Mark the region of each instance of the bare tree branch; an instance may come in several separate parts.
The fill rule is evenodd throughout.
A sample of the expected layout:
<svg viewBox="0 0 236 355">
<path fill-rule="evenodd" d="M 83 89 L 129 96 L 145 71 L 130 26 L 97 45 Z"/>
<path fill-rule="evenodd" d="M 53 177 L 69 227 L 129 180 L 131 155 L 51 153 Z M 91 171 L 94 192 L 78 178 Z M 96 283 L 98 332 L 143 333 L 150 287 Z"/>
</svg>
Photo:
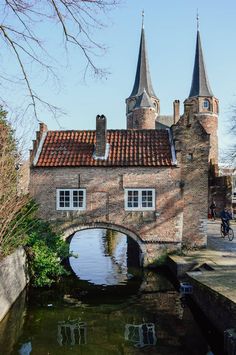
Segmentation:
<svg viewBox="0 0 236 355">
<path fill-rule="evenodd" d="M 2 11 L 0 21 L 0 41 L 4 41 L 5 49 L 9 49 L 18 64 L 20 81 L 16 79 L 14 83 L 22 82 L 22 78 L 28 93 L 29 101 L 26 108 L 33 108 L 34 115 L 38 120 L 38 103 L 45 104 L 49 108 L 50 104 L 35 91 L 28 62 L 30 61 L 34 68 L 38 67 L 49 73 L 53 76 L 56 76 L 53 68 L 49 63 L 53 57 L 48 52 L 45 42 L 45 38 L 41 38 L 40 29 L 44 26 L 55 24 L 60 26 L 62 37 L 65 41 L 66 49 L 68 44 L 72 45 L 78 48 L 86 62 L 84 72 L 85 77 L 89 70 L 97 77 L 101 78 L 108 74 L 106 70 L 97 66 L 95 60 L 96 56 L 104 53 L 105 47 L 94 39 L 93 36 L 95 30 L 104 27 L 102 16 L 105 15 L 119 4 L 122 0 L 44 0 L 40 1 L 28 0 L 0 0 L 1 7 Z M 0 66 L 0 77 L 3 79 L 9 76 L 6 72 L 1 71 Z M 56 112 L 57 107 L 53 106 L 51 112 Z M 4 46 L 1 46 L 1 54 L 2 56 Z M 46 35 L 50 36 L 50 32 Z"/>
</svg>

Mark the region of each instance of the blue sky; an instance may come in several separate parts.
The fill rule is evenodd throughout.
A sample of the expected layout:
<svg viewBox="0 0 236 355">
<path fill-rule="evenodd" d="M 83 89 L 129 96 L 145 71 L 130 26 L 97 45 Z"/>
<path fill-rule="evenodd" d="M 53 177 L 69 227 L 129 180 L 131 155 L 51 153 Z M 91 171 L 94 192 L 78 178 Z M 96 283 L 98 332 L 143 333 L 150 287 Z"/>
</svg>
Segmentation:
<svg viewBox="0 0 236 355">
<path fill-rule="evenodd" d="M 179 99 L 182 103 L 188 95 L 190 90 L 194 58 L 196 35 L 196 13 L 198 8 L 200 19 L 200 30 L 206 66 L 211 87 L 214 94 L 220 101 L 219 140 L 221 148 L 230 139 L 226 134 L 225 123 L 231 112 L 231 106 L 236 103 L 236 4 L 235 0 L 217 1 L 163 0 L 123 0 L 122 4 L 114 11 L 110 12 L 109 17 L 104 19 L 107 25 L 104 29 L 95 31 L 95 38 L 108 46 L 106 54 L 95 59 L 99 65 L 109 70 L 110 74 L 103 80 L 95 80 L 88 76 L 86 82 L 82 81 L 84 64 L 80 54 L 73 48 L 68 52 L 66 60 L 67 64 L 59 68 L 59 86 L 47 79 L 40 83 L 38 72 L 34 76 L 34 84 L 48 101 L 62 108 L 65 114 L 58 118 L 62 127 L 68 129 L 95 129 L 95 118 L 97 114 L 106 114 L 108 121 L 108 128 L 126 128 L 125 99 L 130 95 L 134 81 L 138 54 L 141 25 L 141 11 L 145 10 L 145 29 L 151 76 L 154 89 L 160 100 L 161 114 L 172 114 L 172 103 L 174 99 Z M 60 43 L 54 38 L 59 30 L 56 26 L 50 34 L 49 29 L 42 26 L 42 31 L 47 34 L 49 46 L 53 49 L 53 55 L 59 58 L 62 54 Z M 50 129 L 59 129 L 57 122 L 51 117 L 47 111 L 41 110 L 39 118 L 47 124 Z M 12 93 L 15 98 L 20 102 L 20 92 Z"/>
</svg>

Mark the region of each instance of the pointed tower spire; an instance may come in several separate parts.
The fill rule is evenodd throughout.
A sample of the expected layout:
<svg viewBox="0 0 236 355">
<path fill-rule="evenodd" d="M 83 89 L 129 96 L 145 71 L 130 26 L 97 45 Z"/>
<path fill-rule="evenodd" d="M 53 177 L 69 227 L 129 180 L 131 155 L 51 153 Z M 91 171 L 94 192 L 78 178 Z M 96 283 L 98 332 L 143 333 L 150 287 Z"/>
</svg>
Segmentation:
<svg viewBox="0 0 236 355">
<path fill-rule="evenodd" d="M 155 120 L 159 112 L 159 100 L 156 96 L 152 85 L 149 67 L 146 44 L 145 42 L 144 19 L 144 10 L 142 13 L 142 25 L 138 59 L 135 80 L 134 85 L 132 91 L 130 95 L 126 100 L 127 110 L 127 126 L 129 129 L 144 128 L 155 128 Z M 144 118 L 148 115 L 149 119 Z"/>
<path fill-rule="evenodd" d="M 214 165 L 218 165 L 218 137 L 217 137 L 219 105 L 218 100 L 213 94 L 209 84 L 206 71 L 204 62 L 202 49 L 199 28 L 199 17 L 197 14 L 197 36 L 196 47 L 195 60 L 192 80 L 192 84 L 189 96 L 184 103 L 184 115 L 183 115 L 185 124 L 190 127 L 194 122 L 198 121 L 209 135 L 210 142 L 209 147 L 209 162 Z"/>
<path fill-rule="evenodd" d="M 189 98 L 192 97 L 198 96 L 211 97 L 213 96 L 212 90 L 211 90 L 207 75 L 204 62 L 203 54 L 199 29 L 198 28 L 197 33 L 196 49 L 195 56 L 194 68 L 193 72 L 192 83 Z M 197 16 L 197 22 L 199 28 L 199 16 Z"/>
<path fill-rule="evenodd" d="M 145 40 L 144 22 L 142 21 L 141 37 L 140 42 L 139 53 L 135 80 L 132 92 L 130 96 L 138 96 L 143 93 L 144 89 L 145 89 L 148 95 L 151 96 L 156 96 L 153 89 L 151 81 L 147 52 Z"/>
</svg>

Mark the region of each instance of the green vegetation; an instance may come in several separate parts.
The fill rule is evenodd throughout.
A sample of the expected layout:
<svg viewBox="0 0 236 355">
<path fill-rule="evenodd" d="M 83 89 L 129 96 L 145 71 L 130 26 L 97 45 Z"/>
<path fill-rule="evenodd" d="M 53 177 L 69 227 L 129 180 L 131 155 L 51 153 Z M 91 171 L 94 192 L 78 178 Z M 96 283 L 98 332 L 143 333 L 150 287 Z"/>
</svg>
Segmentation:
<svg viewBox="0 0 236 355">
<path fill-rule="evenodd" d="M 54 232 L 48 223 L 34 217 L 34 219 L 28 221 L 29 225 L 33 223 L 33 226 L 29 232 L 26 241 L 26 249 L 28 256 L 30 276 L 32 285 L 38 287 L 50 286 L 54 282 L 59 280 L 63 275 L 67 275 L 68 271 L 64 267 L 61 262 L 69 256 L 69 244 L 64 241 L 63 240 L 60 235 Z"/>
<path fill-rule="evenodd" d="M 152 268 L 159 267 L 165 265 L 167 260 L 168 254 L 167 252 L 166 252 L 162 254 L 155 260 L 153 262 L 150 266 Z"/>
<path fill-rule="evenodd" d="M 52 283 L 58 281 L 62 275 L 67 275 L 68 273 L 62 264 L 62 261 L 66 259 L 69 255 L 69 244 L 62 239 L 60 234 L 54 232 L 49 223 L 37 218 L 36 213 L 38 208 L 34 201 L 30 200 L 28 204 L 21 209 L 12 224 L 16 226 L 14 238 L 12 237 L 7 245 L 9 250 L 12 250 L 12 247 L 24 246 L 28 257 L 29 274 L 30 276 L 31 284 L 36 287 L 40 287 L 51 286 Z"/>
<path fill-rule="evenodd" d="M 69 274 L 62 264 L 62 261 L 66 259 L 69 255 L 69 244 L 62 239 L 60 234 L 54 232 L 49 223 L 37 218 L 36 214 L 37 210 L 37 206 L 34 201 L 30 200 L 27 205 L 22 208 L 12 222 L 12 225 L 15 231 L 12 235 L 8 242 L 4 244 L 4 253 L 10 252 L 20 245 L 25 247 L 28 258 L 29 273 L 32 286 L 39 287 L 51 286 L 52 283 L 58 281 L 61 276 Z M 11 223 L 8 227 L 11 228 Z"/>
<path fill-rule="evenodd" d="M 63 275 L 67 274 L 67 272 L 60 262 L 69 256 L 69 245 L 62 240 L 61 236 L 53 231 L 49 224 L 41 220 L 36 217 L 37 205 L 31 200 L 29 195 L 24 193 L 21 189 L 20 182 L 20 172 L 19 168 L 21 164 L 13 129 L 7 120 L 7 114 L 0 105 L 0 257 L 3 257 L 13 252 L 18 246 L 25 246 L 28 255 L 29 265 L 29 270 L 32 284 L 38 287 L 49 286 Z"/>
</svg>

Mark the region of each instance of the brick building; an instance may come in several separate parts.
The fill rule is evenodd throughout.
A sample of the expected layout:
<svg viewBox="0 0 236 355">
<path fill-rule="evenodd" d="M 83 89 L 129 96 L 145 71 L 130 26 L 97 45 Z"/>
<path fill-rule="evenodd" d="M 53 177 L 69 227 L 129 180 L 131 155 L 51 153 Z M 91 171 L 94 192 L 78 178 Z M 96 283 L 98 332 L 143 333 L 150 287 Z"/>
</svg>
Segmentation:
<svg viewBox="0 0 236 355">
<path fill-rule="evenodd" d="M 233 215 L 235 218 L 236 214 L 236 171 L 235 164 L 233 161 L 231 165 L 219 164 L 219 172 L 218 176 L 211 175 L 210 193 L 215 202 L 217 207 L 216 212 L 219 216 L 220 211 L 226 206 L 232 209 Z"/>
<path fill-rule="evenodd" d="M 191 90 L 189 96 L 184 103 L 184 114 L 180 117 L 180 102 L 176 99 L 173 104 L 173 116 L 160 116 L 160 101 L 154 91 L 149 70 L 144 28 L 142 30 L 136 75 L 132 93 L 126 100 L 127 114 L 127 129 L 107 130 L 105 116 L 96 116 L 96 131 L 48 131 L 46 125 L 41 122 L 31 154 L 30 192 L 39 204 L 39 213 L 42 218 L 55 222 L 67 237 L 80 229 L 98 227 L 107 227 L 124 232 L 137 242 L 142 253 L 144 266 L 149 264 L 164 251 L 176 250 L 184 247 L 204 247 L 206 243 L 206 221 L 208 213 L 208 172 L 210 162 L 217 165 L 218 157 L 217 131 L 218 101 L 214 96 L 208 81 L 204 63 L 199 30 L 197 34 L 196 51 Z"/>
</svg>

